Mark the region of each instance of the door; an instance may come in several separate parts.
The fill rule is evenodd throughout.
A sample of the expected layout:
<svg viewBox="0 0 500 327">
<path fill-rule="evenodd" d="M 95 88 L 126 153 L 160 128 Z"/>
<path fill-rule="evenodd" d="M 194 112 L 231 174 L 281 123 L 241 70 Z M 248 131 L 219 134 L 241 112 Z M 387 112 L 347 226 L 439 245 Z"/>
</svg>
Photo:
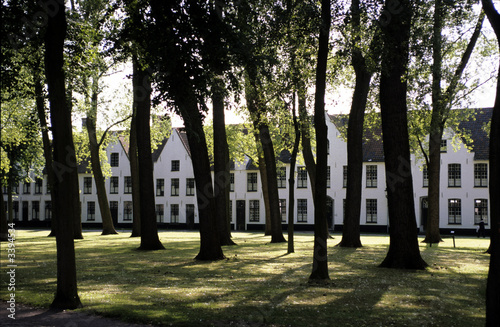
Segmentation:
<svg viewBox="0 0 500 327">
<path fill-rule="evenodd" d="M 114 225 L 116 226 L 118 223 L 118 201 L 110 201 L 109 205 L 112 219 Z"/>
<path fill-rule="evenodd" d="M 191 230 L 194 229 L 194 214 L 195 210 L 194 208 L 194 204 L 186 204 L 186 220 L 187 228 Z"/>
<path fill-rule="evenodd" d="M 426 230 L 427 221 L 428 215 L 428 198 L 426 197 L 422 197 L 421 200 L 421 224 L 422 232 L 425 232 Z"/>
<path fill-rule="evenodd" d="M 236 208 L 236 230 L 245 230 L 245 200 L 237 200 L 236 203 L 237 207 Z"/>
<path fill-rule="evenodd" d="M 28 208 L 29 206 L 28 201 L 23 201 L 22 204 L 22 217 L 21 221 L 28 221 L 29 210 Z"/>
</svg>

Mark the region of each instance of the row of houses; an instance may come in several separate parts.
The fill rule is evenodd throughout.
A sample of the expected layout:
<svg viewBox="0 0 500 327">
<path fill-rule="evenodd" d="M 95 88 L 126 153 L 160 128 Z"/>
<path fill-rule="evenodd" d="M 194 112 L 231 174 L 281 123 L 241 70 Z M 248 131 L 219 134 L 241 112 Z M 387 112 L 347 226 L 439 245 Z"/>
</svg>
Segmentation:
<svg viewBox="0 0 500 327">
<path fill-rule="evenodd" d="M 460 127 L 469 129 L 471 141 L 466 148 L 465 141 L 459 140 L 452 144 L 453 132 L 447 130 L 441 146 L 440 228 L 443 233 L 454 231 L 465 233 L 473 233 L 482 219 L 488 228 L 489 216 L 488 167 L 488 137 L 484 127 L 491 117 L 492 109 L 479 109 L 474 111 L 474 118 L 462 123 Z M 160 228 L 195 228 L 198 223 L 195 184 L 190 150 L 185 133 L 181 128 L 174 128 L 169 138 L 164 140 L 153 154 L 154 166 L 156 217 Z M 363 182 L 361 216 L 361 231 L 386 232 L 388 228 L 388 212 L 386 194 L 386 180 L 382 142 L 380 137 L 372 137 L 365 140 L 363 147 Z M 265 228 L 265 210 L 259 170 L 248 158 L 245 162 L 235 163 L 231 170 L 230 201 L 232 228 L 236 230 L 257 230 Z M 327 192 L 328 196 L 328 222 L 332 229 L 341 230 L 345 208 L 347 163 L 347 148 L 345 140 L 340 137 L 340 126 L 342 122 L 338 117 L 328 116 L 327 120 L 329 144 Z M 106 150 L 111 169 L 111 176 L 106 181 L 106 188 L 113 219 L 116 225 L 126 227 L 132 223 L 132 186 L 128 156 L 128 146 L 123 138 L 108 146 Z M 23 183 L 14 188 L 13 217 L 21 224 L 48 224 L 53 211 L 46 177 L 34 177 L 32 182 Z M 299 164 L 296 169 L 294 220 L 297 230 L 313 230 L 314 210 L 309 177 L 304 166 Z M 418 227 L 423 233 L 427 219 L 427 197 L 428 175 L 423 160 L 412 156 L 411 163 L 406 164 L 413 174 L 415 209 Z M 85 226 L 100 226 L 101 218 L 94 181 L 91 173 L 81 168 L 79 175 L 82 222 Z M 279 158 L 281 162 L 278 168 L 278 188 L 282 221 L 287 224 L 288 182 L 290 154 L 284 151 Z"/>
</svg>

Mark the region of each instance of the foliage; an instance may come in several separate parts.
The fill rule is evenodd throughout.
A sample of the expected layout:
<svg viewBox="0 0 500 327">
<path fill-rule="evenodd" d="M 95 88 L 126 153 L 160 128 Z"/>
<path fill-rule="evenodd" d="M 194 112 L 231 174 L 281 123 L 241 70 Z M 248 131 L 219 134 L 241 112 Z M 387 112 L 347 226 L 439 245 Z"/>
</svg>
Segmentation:
<svg viewBox="0 0 500 327">
<path fill-rule="evenodd" d="M 160 237 L 166 241 L 167 250 L 159 252 L 136 252 L 139 239 L 132 239 L 124 234 L 103 236 L 96 232 L 85 232 L 85 239 L 76 241 L 77 263 L 79 274 L 79 294 L 85 306 L 82 311 L 135 322 L 182 326 L 203 325 L 255 324 L 279 326 L 307 326 L 313 321 L 319 326 L 330 326 L 333 320 L 339 325 L 349 326 L 356 322 L 357 326 L 386 326 L 390 325 L 449 326 L 452 319 L 454 327 L 484 325 L 484 293 L 489 257 L 484 252 L 488 246 L 489 240 L 455 236 L 456 249 L 451 238 L 431 247 L 420 243 L 423 257 L 434 265 L 422 271 L 407 272 L 376 267 L 384 256 L 388 245 L 388 236 L 362 236 L 364 247 L 355 249 L 330 246 L 328 250 L 331 282 L 322 286 L 306 283 L 310 269 L 310 251 L 313 240 L 312 234 L 300 233 L 295 235 L 295 253 L 286 255 L 281 245 L 268 243 L 268 238 L 258 233 L 232 233 L 237 246 L 225 248 L 226 260 L 209 263 L 201 263 L 191 259 L 196 254 L 199 235 L 195 232 L 160 232 Z M 23 280 L 23 287 L 16 291 L 16 301 L 46 308 L 50 304 L 55 286 L 55 240 L 46 237 L 46 231 L 18 230 L 17 237 L 19 249 L 17 276 Z M 1 263 L 4 264 L 6 248 L 2 248 Z"/>
</svg>

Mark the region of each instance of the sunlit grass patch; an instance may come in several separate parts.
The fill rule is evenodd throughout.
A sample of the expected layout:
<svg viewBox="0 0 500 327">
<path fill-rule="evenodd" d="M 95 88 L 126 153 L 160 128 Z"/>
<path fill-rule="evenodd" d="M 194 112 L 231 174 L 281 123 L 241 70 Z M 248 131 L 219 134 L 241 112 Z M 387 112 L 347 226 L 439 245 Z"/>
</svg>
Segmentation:
<svg viewBox="0 0 500 327">
<path fill-rule="evenodd" d="M 451 237 L 438 244 L 419 243 L 422 255 L 429 265 L 428 269 L 421 271 L 407 271 L 378 268 L 387 252 L 389 238 L 385 235 L 362 235 L 363 248 L 354 249 L 335 247 L 341 238 L 338 234 L 328 241 L 330 282 L 324 285 L 308 284 L 308 277 L 312 270 L 313 237 L 311 233 L 297 233 L 295 237 L 295 253 L 286 254 L 286 244 L 269 244 L 270 239 L 259 233 L 234 232 L 232 237 L 238 246 L 224 247 L 225 260 L 214 262 L 200 262 L 193 259 L 199 251 L 199 234 L 195 232 L 179 232 L 167 231 L 159 234 L 167 250 L 148 252 L 136 251 L 141 239 L 129 237 L 129 233 L 101 236 L 99 232 L 84 232 L 84 240 L 75 240 L 79 294 L 85 307 L 81 310 L 138 322 L 192 326 L 223 325 L 232 322 L 244 322 L 284 326 L 332 326 L 451 326 L 484 326 L 484 296 L 489 257 L 485 252 L 489 244 L 487 239 L 455 237 L 455 248 Z M 46 237 L 49 231 L 18 230 L 16 252 L 18 287 L 16 291 L 16 301 L 47 307 L 52 301 L 56 286 L 56 262 L 55 239 Z M 5 263 L 6 252 L 2 246 L 2 267 Z M 6 298 L 3 279 L 1 298 Z"/>
</svg>

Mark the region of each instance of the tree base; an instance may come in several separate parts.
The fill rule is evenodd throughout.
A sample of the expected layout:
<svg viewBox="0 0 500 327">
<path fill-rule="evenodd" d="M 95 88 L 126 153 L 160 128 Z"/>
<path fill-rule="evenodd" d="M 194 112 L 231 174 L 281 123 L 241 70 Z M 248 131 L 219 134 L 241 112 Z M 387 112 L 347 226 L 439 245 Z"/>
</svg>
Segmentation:
<svg viewBox="0 0 500 327">
<path fill-rule="evenodd" d="M 396 258 L 392 256 L 387 256 L 384 260 L 378 267 L 385 268 L 399 269 L 416 270 L 425 270 L 429 265 L 421 258 Z"/>
<path fill-rule="evenodd" d="M 422 243 L 426 243 L 430 244 L 434 243 L 436 244 L 444 241 L 443 240 L 440 236 L 433 237 L 429 237 L 425 236 L 427 237 L 422 241 Z"/>
<path fill-rule="evenodd" d="M 356 241 L 347 241 L 343 240 L 336 245 L 336 246 L 346 248 L 359 248 L 363 247 L 363 246 L 360 240 Z"/>
<path fill-rule="evenodd" d="M 51 309 L 60 310 L 74 310 L 80 308 L 84 307 L 83 306 L 77 294 L 75 297 L 73 297 L 69 298 L 64 296 L 58 295 L 57 294 L 55 298 L 53 301 L 50 306 Z"/>
<path fill-rule="evenodd" d="M 270 244 L 271 243 L 282 243 L 287 242 L 283 235 L 281 234 L 279 235 L 272 236 Z"/>
<path fill-rule="evenodd" d="M 205 253 L 201 253 L 201 251 L 195 258 L 195 260 L 200 261 L 210 262 L 223 260 L 227 258 L 222 254 L 212 255 L 210 255 Z"/>
<path fill-rule="evenodd" d="M 144 251 L 152 251 L 161 250 L 165 250 L 165 247 L 160 243 L 156 244 L 151 244 L 145 245 L 141 244 L 137 250 Z"/>
<path fill-rule="evenodd" d="M 116 230 L 112 229 L 113 230 L 103 230 L 101 236 L 104 235 L 114 235 L 119 234 Z"/>
</svg>

